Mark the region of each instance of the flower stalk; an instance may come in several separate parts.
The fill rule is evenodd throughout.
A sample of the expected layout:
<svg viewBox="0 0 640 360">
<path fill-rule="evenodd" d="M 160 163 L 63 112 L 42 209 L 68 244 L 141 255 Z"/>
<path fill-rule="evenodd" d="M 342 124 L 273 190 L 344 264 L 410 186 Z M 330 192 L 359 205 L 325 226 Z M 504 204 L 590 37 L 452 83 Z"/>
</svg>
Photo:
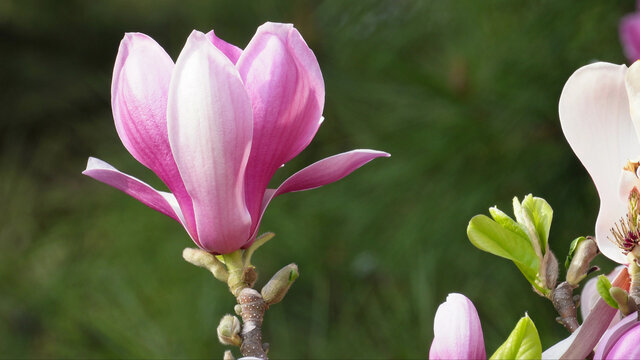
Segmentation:
<svg viewBox="0 0 640 360">
<path fill-rule="evenodd" d="M 242 323 L 234 316 L 226 314 L 221 320 L 217 330 L 220 342 L 225 345 L 238 346 L 243 357 L 252 357 L 260 359 L 267 359 L 269 345 L 262 342 L 262 324 L 266 310 L 272 305 L 281 301 L 299 275 L 297 265 L 293 263 L 285 266 L 275 274 L 259 292 L 253 288 L 258 276 L 256 268 L 249 262 L 256 249 L 275 236 L 273 233 L 267 233 L 258 237 L 254 243 L 247 249 L 216 256 L 202 249 L 187 248 L 183 252 L 183 257 L 186 261 L 210 271 L 216 279 L 226 283 L 231 293 L 236 298 L 237 304 L 234 308 L 235 313 L 241 317 Z M 225 358 L 233 358 L 231 352 L 225 352 Z"/>
</svg>

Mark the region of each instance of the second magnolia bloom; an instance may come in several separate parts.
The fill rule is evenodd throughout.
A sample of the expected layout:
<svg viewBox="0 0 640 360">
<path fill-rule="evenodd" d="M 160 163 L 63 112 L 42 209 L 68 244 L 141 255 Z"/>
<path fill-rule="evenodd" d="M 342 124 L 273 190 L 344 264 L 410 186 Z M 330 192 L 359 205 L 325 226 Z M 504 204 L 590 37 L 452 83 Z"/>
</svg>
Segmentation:
<svg viewBox="0 0 640 360">
<path fill-rule="evenodd" d="M 559 107 L 560 120 L 564 134 L 572 148 L 593 179 L 600 198 L 600 207 L 596 225 L 596 240 L 602 253 L 618 263 L 625 264 L 629 262 L 627 255 L 631 253 L 636 260 L 640 254 L 640 208 L 638 202 L 640 198 L 640 181 L 637 161 L 640 157 L 640 63 L 636 62 L 629 69 L 624 65 L 601 63 L 590 64 L 579 69 L 568 80 L 561 95 Z"/>
<path fill-rule="evenodd" d="M 456 293 L 452 293 L 447 296 L 446 301 L 439 306 L 436 313 L 434 321 L 434 338 L 429 351 L 429 359 L 486 359 L 486 355 L 483 334 L 479 317 L 474 305 L 466 296 Z"/>
<path fill-rule="evenodd" d="M 229 253 L 252 244 L 265 208 L 275 196 L 289 192 L 312 189 L 338 180 L 375 158 L 390 155 L 376 150 L 354 150 L 321 160 L 292 175 L 276 189 L 266 188 L 277 169 L 297 155 L 311 142 L 321 123 L 324 100 L 324 84 L 317 60 L 296 29 L 290 24 L 267 23 L 260 27 L 246 48 L 242 50 L 217 38 L 213 31 L 207 34 L 195 31 L 189 37 L 175 64 L 162 48 L 152 38 L 140 33 L 127 34 L 121 43 L 114 70 L 112 85 L 112 107 L 118 135 L 129 152 L 141 163 L 156 173 L 172 193 L 158 191 L 141 181 L 117 170 L 101 160 L 90 158 L 84 174 L 115 187 L 134 197 L 146 205 L 173 218 L 181 223 L 198 246 L 212 253 Z"/>
</svg>

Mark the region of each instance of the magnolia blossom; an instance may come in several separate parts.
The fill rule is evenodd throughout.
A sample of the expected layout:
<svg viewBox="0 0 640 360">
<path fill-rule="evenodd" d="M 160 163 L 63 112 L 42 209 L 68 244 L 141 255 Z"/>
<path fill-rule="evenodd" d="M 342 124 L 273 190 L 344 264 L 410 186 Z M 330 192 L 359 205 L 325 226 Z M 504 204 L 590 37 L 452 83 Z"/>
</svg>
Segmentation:
<svg viewBox="0 0 640 360">
<path fill-rule="evenodd" d="M 626 255 L 630 252 L 638 252 L 638 231 L 625 231 L 630 205 L 630 197 L 634 188 L 640 188 L 636 164 L 629 161 L 640 158 L 640 64 L 636 63 L 628 69 L 625 65 L 617 65 L 606 63 L 595 63 L 580 68 L 569 78 L 562 92 L 559 105 L 559 112 L 562 129 L 571 147 L 592 177 L 600 198 L 600 206 L 595 230 L 598 247 L 604 255 L 621 264 L 629 263 Z"/>
<path fill-rule="evenodd" d="M 633 62 L 640 59 L 640 13 L 638 12 L 624 16 L 620 22 L 619 29 L 621 43 L 622 43 L 624 52 L 629 61 Z"/>
<path fill-rule="evenodd" d="M 166 52 L 151 37 L 138 33 L 126 34 L 120 45 L 113 74 L 112 87 L 112 108 L 117 132 L 123 144 L 134 158 L 154 172 L 166 185 L 171 193 L 156 190 L 147 184 L 114 168 L 101 160 L 90 158 L 84 174 L 119 189 L 152 208 L 180 222 L 198 247 L 213 253 L 225 254 L 249 246 L 254 240 L 265 208 L 275 196 L 290 192 L 312 189 L 339 180 L 371 160 L 389 154 L 372 150 L 355 150 L 325 158 L 294 174 L 275 189 L 267 189 L 269 182 L 277 169 L 301 152 L 311 141 L 321 124 L 324 101 L 324 83 L 317 60 L 297 30 L 290 24 L 266 23 L 260 27 L 244 50 L 219 39 L 212 31 L 206 34 L 196 31 L 192 32 L 175 64 Z"/>
<path fill-rule="evenodd" d="M 603 359 L 609 360 L 620 359 L 640 359 L 640 346 L 639 342 L 640 336 L 640 323 L 636 312 L 627 316 L 614 327 L 610 328 L 604 335 L 600 341 L 596 349 L 594 359 L 598 360 Z"/>
<path fill-rule="evenodd" d="M 436 313 L 434 321 L 434 337 L 429 354 L 429 359 L 486 359 L 486 355 L 482 329 L 478 314 L 473 304 L 468 298 L 461 294 L 452 293 L 447 296 L 446 301 L 439 306 Z"/>
</svg>

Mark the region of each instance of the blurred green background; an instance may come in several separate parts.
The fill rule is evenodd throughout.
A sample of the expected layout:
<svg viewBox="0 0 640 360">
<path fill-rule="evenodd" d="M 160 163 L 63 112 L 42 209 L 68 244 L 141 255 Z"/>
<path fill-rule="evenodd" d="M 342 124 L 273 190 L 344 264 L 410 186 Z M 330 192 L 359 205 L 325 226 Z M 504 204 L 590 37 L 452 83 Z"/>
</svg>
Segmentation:
<svg viewBox="0 0 640 360">
<path fill-rule="evenodd" d="M 66 1 L 2 0 L 0 4 L 0 140 L 0 357 L 77 358 L 219 358 L 224 350 L 214 334 L 220 316 L 233 310 L 234 298 L 210 274 L 181 260 L 182 248 L 194 245 L 179 224 L 111 188 L 81 175 L 88 156 L 95 156 L 158 187 L 164 186 L 125 151 L 114 130 L 110 107 L 110 78 L 117 49 L 124 32 L 139 31 L 154 37 L 175 60 L 191 29 L 214 30 L 221 37 L 244 48 L 258 26 L 266 21 L 293 22 L 318 57 L 326 85 L 325 122 L 310 146 L 277 174 L 274 184 L 298 169 L 328 155 L 356 148 L 372 148 L 390 152 L 393 158 L 376 160 L 342 181 L 316 190 L 282 196 L 272 203 L 260 228 L 278 235 L 254 256 L 263 282 L 282 266 L 296 261 L 302 274 L 283 303 L 270 308 L 265 319 L 265 339 L 272 344 L 272 358 L 426 358 L 433 334 L 432 323 L 436 308 L 450 292 L 462 292 L 476 303 L 490 355 L 506 337 L 526 310 L 539 328 L 544 348 L 566 336 L 549 301 L 535 295 L 512 263 L 478 251 L 468 242 L 465 231 L 468 219 L 496 204 L 511 214 L 511 198 L 531 193 L 546 198 L 555 210 L 550 243 L 561 262 L 573 237 L 592 233 L 599 199 L 588 175 L 563 139 L 556 108 L 563 84 L 575 69 L 596 59 L 624 63 L 617 30 L 619 18 L 634 9 L 633 1 L 344 1 L 172 1 L 166 0 Z M 613 264 L 601 258 L 599 264 L 607 271 Z"/>
</svg>

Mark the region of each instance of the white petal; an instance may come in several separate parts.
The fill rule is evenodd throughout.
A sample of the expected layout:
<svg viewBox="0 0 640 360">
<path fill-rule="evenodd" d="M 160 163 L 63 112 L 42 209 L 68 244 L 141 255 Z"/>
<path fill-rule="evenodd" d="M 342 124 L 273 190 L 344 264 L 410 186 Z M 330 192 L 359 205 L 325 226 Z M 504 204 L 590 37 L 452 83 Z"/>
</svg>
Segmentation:
<svg viewBox="0 0 640 360">
<path fill-rule="evenodd" d="M 601 203 L 596 228 L 596 240 L 603 253 L 616 262 L 625 263 L 626 259 L 619 249 L 610 242 L 610 228 L 626 214 L 627 206 L 619 197 L 619 178 L 621 170 L 628 160 L 640 156 L 640 147 L 630 115 L 625 85 L 626 66 L 606 63 L 596 63 L 580 68 L 570 77 L 564 88 L 560 99 L 559 110 L 561 125 L 568 142 L 591 176 L 599 193 Z"/>
</svg>

